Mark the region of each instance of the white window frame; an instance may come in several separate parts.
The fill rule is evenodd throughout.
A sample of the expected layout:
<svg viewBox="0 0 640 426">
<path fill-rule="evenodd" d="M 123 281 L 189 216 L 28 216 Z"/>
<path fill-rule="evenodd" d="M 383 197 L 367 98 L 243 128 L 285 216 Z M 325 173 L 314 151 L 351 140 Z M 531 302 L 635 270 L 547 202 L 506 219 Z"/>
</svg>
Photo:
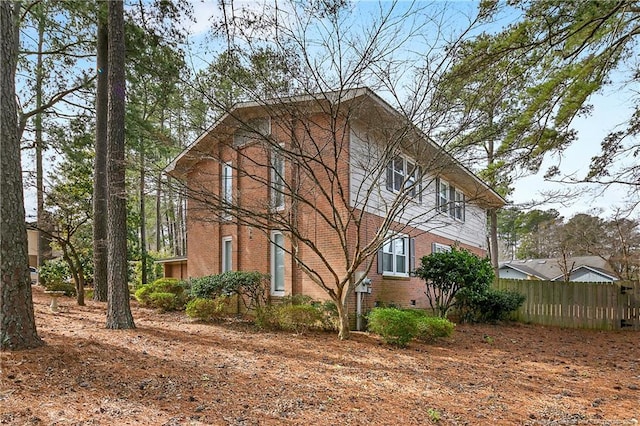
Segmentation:
<svg viewBox="0 0 640 426">
<path fill-rule="evenodd" d="M 231 162 L 227 162 L 222 164 L 221 183 L 221 193 L 222 206 L 224 210 L 224 219 L 231 219 L 230 209 L 233 203 L 233 168 Z"/>
<path fill-rule="evenodd" d="M 445 181 L 441 180 L 439 181 L 438 196 L 438 208 L 441 213 L 449 214 L 449 201 L 450 185 Z"/>
<path fill-rule="evenodd" d="M 410 254 L 410 245 L 409 236 L 402 234 L 396 234 L 388 238 L 383 245 L 382 250 L 382 272 L 383 276 L 409 277 Z M 404 257 L 403 262 L 404 272 L 398 272 L 398 257 L 402 257 Z M 404 250 L 404 254 L 399 253 L 399 247 L 395 242 L 401 239 Z M 391 269 L 385 268 L 385 260 L 389 258 L 391 255 Z"/>
<path fill-rule="evenodd" d="M 466 199 L 464 193 L 459 190 L 445 180 L 439 179 L 438 181 L 437 196 L 438 204 L 437 208 L 440 213 L 446 214 L 457 221 L 464 222 L 465 220 Z"/>
<path fill-rule="evenodd" d="M 233 245 L 231 236 L 224 236 L 221 241 L 222 254 L 221 259 L 221 273 L 227 272 L 233 270 Z"/>
<path fill-rule="evenodd" d="M 440 253 L 451 252 L 451 246 L 443 244 L 437 243 L 432 243 L 432 253 Z"/>
<path fill-rule="evenodd" d="M 271 277 L 271 295 L 276 296 L 285 296 L 285 260 L 284 239 L 284 235 L 279 231 L 272 231 L 270 235 L 270 245 L 271 259 L 270 263 Z M 279 276 L 282 279 L 281 288 L 277 287 L 278 283 L 276 281 Z M 277 264 L 279 254 L 281 254 L 282 265 L 281 266 Z M 281 275 L 277 274 L 277 268 L 281 268 Z M 280 239 L 280 244 L 275 240 Z"/>
<path fill-rule="evenodd" d="M 420 167 L 412 160 L 400 155 L 396 156 L 387 163 L 387 180 L 391 179 L 387 183 L 387 189 L 394 193 L 400 193 L 403 188 L 410 188 L 407 193 L 408 196 L 415 198 L 421 198 L 421 190 Z M 411 174 L 408 170 L 412 170 Z"/>
<path fill-rule="evenodd" d="M 277 148 L 272 150 L 271 157 L 270 179 L 271 183 L 271 192 L 270 196 L 272 209 L 278 211 L 285 209 L 285 198 L 284 194 L 285 186 L 284 178 L 285 174 L 285 164 L 284 157 L 281 152 L 280 153 Z"/>
</svg>

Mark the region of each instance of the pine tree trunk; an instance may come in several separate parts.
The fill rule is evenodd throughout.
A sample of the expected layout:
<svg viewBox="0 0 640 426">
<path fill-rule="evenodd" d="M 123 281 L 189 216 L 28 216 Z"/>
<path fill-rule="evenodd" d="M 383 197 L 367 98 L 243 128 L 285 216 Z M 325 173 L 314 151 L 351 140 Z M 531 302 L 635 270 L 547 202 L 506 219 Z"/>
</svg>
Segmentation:
<svg viewBox="0 0 640 426">
<path fill-rule="evenodd" d="M 127 196 L 125 182 L 125 58 L 123 1 L 109 1 L 108 6 L 108 28 L 109 32 L 108 53 L 108 93 L 107 150 L 108 165 L 107 240 L 108 261 L 107 272 L 108 291 L 107 298 L 107 320 L 106 327 L 112 329 L 128 329 L 135 328 L 129 301 L 127 251 Z"/>
<path fill-rule="evenodd" d="M 37 257 L 37 266 L 41 267 L 44 261 L 45 246 L 48 242 L 41 230 L 45 229 L 44 210 L 43 159 L 44 143 L 42 135 L 43 126 L 42 121 L 42 112 L 38 112 L 35 117 L 35 150 L 36 172 L 37 219 L 38 238 Z M 39 6 L 38 21 L 38 45 L 36 67 L 36 82 L 35 86 L 36 96 L 36 109 L 42 108 L 42 85 L 44 77 L 43 62 L 44 25 L 44 19 L 42 8 Z"/>
<path fill-rule="evenodd" d="M 498 277 L 499 264 L 498 241 L 497 234 L 498 230 L 497 229 L 498 225 L 497 220 L 497 210 L 495 209 L 488 210 L 490 226 L 490 249 L 491 263 L 494 270 L 495 276 Z"/>
<path fill-rule="evenodd" d="M 143 285 L 147 284 L 147 264 L 146 229 L 146 214 L 145 191 L 145 163 L 144 140 L 141 136 L 140 141 L 140 180 L 139 184 L 140 188 L 140 237 L 141 259 L 141 284 Z"/>
<path fill-rule="evenodd" d="M 96 99 L 96 131 L 93 192 L 93 228 L 94 300 L 102 302 L 107 301 L 107 179 L 107 122 L 108 100 L 107 70 L 108 52 L 108 33 L 105 2 L 99 2 L 98 17 L 97 50 L 97 70 L 98 68 Z"/>
<path fill-rule="evenodd" d="M 18 50 L 18 21 L 20 4 L 4 1 L 0 5 L 0 281 L 0 350 L 18 350 L 38 347 L 43 344 L 42 340 L 38 337 L 35 324 L 28 262 L 27 239 L 23 193 L 15 85 L 15 78 Z"/>
<path fill-rule="evenodd" d="M 162 223 L 161 212 L 161 188 L 162 176 L 160 173 L 157 178 L 156 197 L 156 252 L 160 252 L 161 250 Z"/>
</svg>

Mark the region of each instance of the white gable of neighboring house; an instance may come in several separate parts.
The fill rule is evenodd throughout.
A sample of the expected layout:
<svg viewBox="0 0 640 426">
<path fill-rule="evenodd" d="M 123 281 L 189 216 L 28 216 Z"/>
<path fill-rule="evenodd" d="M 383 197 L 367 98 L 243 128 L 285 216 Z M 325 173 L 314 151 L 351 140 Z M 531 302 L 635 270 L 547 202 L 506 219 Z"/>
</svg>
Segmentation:
<svg viewBox="0 0 640 426">
<path fill-rule="evenodd" d="M 582 282 L 611 282 L 618 281 L 618 278 L 604 271 L 589 267 L 590 266 L 581 265 L 573 270 L 570 275 L 569 281 Z M 563 275 L 553 278 L 554 281 L 559 281 L 563 280 Z"/>
</svg>

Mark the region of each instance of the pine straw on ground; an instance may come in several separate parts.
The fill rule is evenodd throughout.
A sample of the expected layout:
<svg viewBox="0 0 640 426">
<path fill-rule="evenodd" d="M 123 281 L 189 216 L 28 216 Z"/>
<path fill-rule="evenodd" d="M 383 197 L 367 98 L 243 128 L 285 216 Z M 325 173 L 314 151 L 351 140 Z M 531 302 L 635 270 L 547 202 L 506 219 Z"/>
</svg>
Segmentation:
<svg viewBox="0 0 640 426">
<path fill-rule="evenodd" d="M 181 313 L 163 314 L 132 304 L 137 329 L 122 331 L 105 330 L 105 305 L 90 301 L 81 308 L 70 298 L 60 298 L 60 313 L 49 312 L 49 299 L 39 287 L 34 287 L 34 301 L 38 330 L 46 345 L 36 350 L 0 353 L 0 424 L 19 425 L 265 425 L 288 424 L 323 425 L 422 425 L 426 424 L 459 425 L 508 424 L 531 425 L 633 425 L 640 421 L 640 333 L 575 330 L 517 324 L 485 325 L 459 325 L 451 338 L 429 345 L 414 342 L 405 350 L 383 345 L 375 336 L 355 332 L 351 340 L 340 343 L 332 333 L 293 334 L 285 332 L 259 332 L 246 323 L 231 321 L 215 324 L 194 323 Z"/>
</svg>

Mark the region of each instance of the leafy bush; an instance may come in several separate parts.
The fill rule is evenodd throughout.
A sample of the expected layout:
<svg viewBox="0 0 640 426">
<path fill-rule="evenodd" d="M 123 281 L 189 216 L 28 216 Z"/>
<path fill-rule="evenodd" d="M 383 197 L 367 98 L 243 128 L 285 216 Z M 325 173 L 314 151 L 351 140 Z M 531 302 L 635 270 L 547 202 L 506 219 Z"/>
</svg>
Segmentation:
<svg viewBox="0 0 640 426">
<path fill-rule="evenodd" d="M 177 309 L 178 302 L 175 294 L 167 292 L 154 292 L 149 295 L 149 302 L 150 306 L 157 308 L 164 312 L 173 310 Z"/>
<path fill-rule="evenodd" d="M 39 271 L 39 283 L 49 290 L 52 290 L 48 287 L 51 285 L 60 285 L 67 283 L 71 280 L 71 275 L 67 263 L 60 259 L 46 261 L 40 268 Z"/>
<path fill-rule="evenodd" d="M 417 332 L 416 339 L 427 342 L 431 342 L 439 338 L 449 337 L 454 331 L 455 324 L 445 318 L 437 317 L 422 316 L 418 317 L 415 317 L 417 328 Z"/>
<path fill-rule="evenodd" d="M 339 324 L 339 318 L 337 306 L 332 300 L 327 300 L 321 303 L 317 302 L 313 305 L 321 312 L 322 320 L 322 328 L 327 331 L 337 331 Z"/>
<path fill-rule="evenodd" d="M 140 287 L 135 293 L 135 298 L 139 301 L 142 306 L 157 308 L 161 309 L 165 311 L 170 310 L 178 310 L 183 309 L 188 299 L 188 295 L 185 283 L 175 278 L 162 278 Z M 166 294 L 170 294 L 174 297 L 169 298 Z M 157 297 L 156 294 L 162 294 Z"/>
<path fill-rule="evenodd" d="M 278 324 L 282 329 L 294 331 L 299 334 L 305 332 L 321 323 L 322 319 L 322 313 L 314 306 L 310 304 L 289 304 L 278 306 L 277 315 Z"/>
<path fill-rule="evenodd" d="M 205 299 L 209 298 L 210 299 L 223 294 L 223 285 L 219 274 L 195 278 L 191 278 L 189 281 L 191 296 L 196 298 Z"/>
<path fill-rule="evenodd" d="M 418 329 L 415 318 L 415 314 L 394 308 L 374 308 L 368 315 L 368 330 L 381 336 L 386 343 L 395 345 L 399 347 L 404 347 L 418 334 Z"/>
<path fill-rule="evenodd" d="M 450 252 L 433 253 L 421 258 L 421 266 L 416 269 L 415 274 L 425 280 L 427 289 L 425 293 L 433 310 L 441 317 L 446 318 L 448 311 L 459 302 L 458 295 L 463 294 L 467 299 L 483 295 L 489 288 L 494 278 L 494 273 L 488 258 L 482 259 L 466 250 L 453 247 Z"/>
<path fill-rule="evenodd" d="M 213 299 L 209 299 L 197 298 L 190 301 L 186 306 L 186 313 L 189 317 L 205 321 L 217 319 L 221 318 L 228 301 L 228 296 L 219 296 Z"/>
<path fill-rule="evenodd" d="M 75 285 L 69 282 L 54 282 L 48 281 L 44 286 L 47 291 L 64 291 L 64 295 L 69 297 L 74 296 L 78 293 L 76 290 Z"/>
<path fill-rule="evenodd" d="M 460 312 L 462 321 L 477 322 L 493 322 L 507 319 L 512 312 L 520 308 L 526 299 L 525 296 L 515 291 L 493 289 L 489 289 L 481 294 L 474 294 L 468 295 L 464 293 L 460 295 Z"/>
<path fill-rule="evenodd" d="M 273 330 L 279 328 L 278 317 L 277 315 L 278 311 L 278 307 L 271 305 L 267 305 L 256 308 L 255 312 L 255 316 L 254 323 L 257 328 L 263 330 Z"/>
<path fill-rule="evenodd" d="M 267 305 L 268 284 L 268 276 L 255 271 L 229 271 L 222 274 L 190 279 L 191 295 L 197 298 L 214 298 L 222 295 L 227 296 L 237 294 L 244 303 L 247 309 L 256 308 Z"/>
</svg>

